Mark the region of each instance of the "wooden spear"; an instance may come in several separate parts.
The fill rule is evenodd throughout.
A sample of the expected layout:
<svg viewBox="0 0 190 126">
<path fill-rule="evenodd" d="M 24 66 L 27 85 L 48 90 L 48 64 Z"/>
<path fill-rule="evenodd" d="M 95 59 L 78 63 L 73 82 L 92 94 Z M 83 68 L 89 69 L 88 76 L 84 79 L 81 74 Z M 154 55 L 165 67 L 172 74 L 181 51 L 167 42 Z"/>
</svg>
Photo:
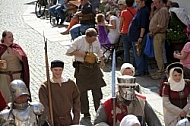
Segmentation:
<svg viewBox="0 0 190 126">
<path fill-rule="evenodd" d="M 49 67 L 48 61 L 47 46 L 47 38 L 45 38 L 44 34 L 43 37 L 44 35 L 45 48 L 44 46 L 45 52 L 45 56 L 46 70 L 47 84 L 48 90 L 48 94 L 49 108 L 50 114 L 51 126 L 54 126 L 53 114 L 52 105 L 52 98 L 51 91 L 50 82 Z"/>
</svg>

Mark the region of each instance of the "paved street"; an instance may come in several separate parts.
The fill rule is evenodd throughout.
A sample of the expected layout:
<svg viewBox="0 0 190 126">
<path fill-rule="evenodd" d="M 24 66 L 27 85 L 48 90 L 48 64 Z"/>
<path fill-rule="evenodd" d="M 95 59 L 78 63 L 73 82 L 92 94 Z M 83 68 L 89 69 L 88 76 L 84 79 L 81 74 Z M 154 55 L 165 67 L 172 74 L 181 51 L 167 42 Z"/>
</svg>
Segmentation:
<svg viewBox="0 0 190 126">
<path fill-rule="evenodd" d="M 28 56 L 29 63 L 30 69 L 30 78 L 31 82 L 30 85 L 33 101 L 38 100 L 38 90 L 40 85 L 42 81 L 46 80 L 46 75 L 44 51 L 44 42 L 43 33 L 48 41 L 48 54 L 49 62 L 55 59 L 60 59 L 64 61 L 65 65 L 64 76 L 68 76 L 72 79 L 75 80 L 73 76 L 74 70 L 72 66 L 72 61 L 73 57 L 69 57 L 65 55 L 66 50 L 68 46 L 71 42 L 70 35 L 60 35 L 60 32 L 64 31 L 66 28 L 62 26 L 52 27 L 48 19 L 40 18 L 36 18 L 34 11 L 35 5 L 35 1 L 31 0 L 0 0 L 0 24 L 1 34 L 4 30 L 8 30 L 12 31 L 16 42 L 24 49 Z M 160 80 L 153 80 L 148 76 L 144 76 L 142 77 L 137 77 L 137 82 L 141 84 L 144 88 L 143 87 L 143 92 L 147 97 L 147 99 L 156 112 L 163 124 L 162 100 L 160 96 L 158 96 L 157 91 Z M 107 97 L 111 96 L 111 63 L 108 63 L 105 70 L 103 72 L 105 81 L 107 82 L 107 86 L 103 88 L 104 99 Z M 92 99 L 90 101 L 90 107 L 91 107 L 90 111 L 93 117 L 95 116 L 95 112 L 94 112 Z M 116 69 L 116 73 L 119 77 L 119 71 L 121 62 L 120 60 Z M 89 92 L 89 97 L 92 98 L 90 93 Z M 150 69 L 150 71 L 154 71 L 154 69 Z M 64 24 L 67 25 L 69 24 Z"/>
</svg>

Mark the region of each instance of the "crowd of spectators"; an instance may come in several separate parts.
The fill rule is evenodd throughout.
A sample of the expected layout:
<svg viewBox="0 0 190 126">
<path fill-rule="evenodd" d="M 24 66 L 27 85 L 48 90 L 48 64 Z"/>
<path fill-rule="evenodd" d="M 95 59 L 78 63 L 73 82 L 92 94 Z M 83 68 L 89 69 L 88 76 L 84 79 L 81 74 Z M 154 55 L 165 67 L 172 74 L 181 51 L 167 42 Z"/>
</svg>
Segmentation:
<svg viewBox="0 0 190 126">
<path fill-rule="evenodd" d="M 50 88 L 54 90 L 53 99 L 54 105 L 64 101 L 62 98 L 65 96 L 74 96 L 71 98 L 65 97 L 70 103 L 66 107 L 61 106 L 60 110 L 63 110 L 64 115 L 58 115 L 59 111 L 57 105 L 53 110 L 56 116 L 54 116 L 54 122 L 51 122 L 51 115 L 48 113 L 48 121 L 57 125 L 65 124 L 63 125 L 78 124 L 80 113 L 84 114 L 84 118 L 92 119 L 89 110 L 88 91 L 92 90 L 95 111 L 98 113 L 95 119 L 95 124 L 104 122 L 111 125 L 113 121 L 111 117 L 113 108 L 109 108 L 112 104 L 112 99 L 108 100 L 101 107 L 100 102 L 103 95 L 101 88 L 106 86 L 101 69 L 105 68 L 104 58 L 106 58 L 104 51 L 100 44 L 101 41 L 109 41 L 110 44 L 114 44 L 121 40 L 124 52 L 124 63 L 121 68 L 121 74 L 131 76 L 129 77 L 123 76 L 127 79 L 131 78 L 135 80 L 135 76 L 139 76 L 150 75 L 152 79 L 161 79 L 165 71 L 165 64 L 167 61 L 165 51 L 165 43 L 167 39 L 167 31 L 170 18 L 170 12 L 174 12 L 182 23 L 187 27 L 190 25 L 189 18 L 185 14 L 183 9 L 179 8 L 178 3 L 165 0 L 155 0 L 151 3 L 146 3 L 146 0 L 87 0 L 80 0 L 80 4 L 77 11 L 71 19 L 68 29 L 60 34 L 70 34 L 73 42 L 65 54 L 71 56 L 75 56 L 75 64 L 73 64 L 75 71 L 76 84 L 68 78 L 61 78 L 64 66 L 64 62 L 57 60 L 51 62 L 51 69 L 53 76 L 50 81 L 55 86 Z M 0 111 L 7 107 L 7 102 L 11 101 L 16 105 L 21 106 L 21 104 L 26 103 L 28 108 L 28 101 L 31 101 L 29 82 L 29 68 L 26 54 L 20 46 L 14 42 L 13 34 L 9 31 L 3 31 L 0 47 L 0 102 L 1 100 Z M 179 60 L 179 63 L 173 63 L 167 66 L 166 70 L 167 82 L 164 84 L 162 92 L 164 113 L 164 120 L 166 125 L 176 125 L 178 121 L 188 116 L 188 111 L 190 107 L 190 88 L 188 84 L 190 77 L 190 42 L 186 42 L 182 50 L 173 52 L 173 57 Z M 146 98 L 140 95 L 141 91 L 140 88 L 132 94 L 136 100 L 131 99 L 125 94 L 129 93 L 125 84 L 122 83 L 118 85 L 119 90 L 116 96 L 117 110 L 121 109 L 122 113 L 116 121 L 119 125 L 127 124 L 129 120 L 121 120 L 131 116 L 124 116 L 126 115 L 133 114 L 138 117 L 133 117 L 136 125 L 145 124 L 152 125 L 155 123 L 160 126 L 159 121 L 152 109 L 146 101 Z M 158 68 L 155 73 L 149 73 L 148 66 L 148 58 L 143 52 L 147 35 L 153 39 L 153 45 L 156 63 Z M 15 91 L 10 93 L 9 84 L 14 82 L 15 79 L 21 79 L 14 85 L 21 83 L 27 91 L 24 102 L 19 103 L 13 98 Z M 67 11 L 66 0 L 58 0 L 56 4 L 50 8 L 50 14 L 56 18 L 61 18 L 60 25 L 65 21 L 65 15 L 60 11 Z M 49 112 L 48 94 L 46 87 L 48 82 L 44 82 L 39 91 L 39 98 L 45 108 L 46 113 Z M 65 84 L 71 90 L 61 93 L 56 91 L 62 88 L 66 90 Z M 73 107 L 74 118 L 71 120 L 70 112 Z M 133 61 L 129 57 L 132 49 Z M 105 40 L 101 37 L 102 33 L 106 36 Z M 140 109 L 132 109 L 134 106 Z M 96 63 L 99 58 L 100 64 Z M 132 88 L 138 85 L 134 84 Z M 142 102 L 144 106 L 140 106 Z"/>
<path fill-rule="evenodd" d="M 142 76 L 150 74 L 152 79 L 161 79 L 164 73 L 166 65 L 171 62 L 173 62 L 169 59 L 168 53 L 171 54 L 173 53 L 168 44 L 167 39 L 167 31 L 169 24 L 170 15 L 169 12 L 174 12 L 178 15 L 180 20 L 184 22 L 185 26 L 188 26 L 189 20 L 187 16 L 180 16 L 185 14 L 181 11 L 178 10 L 184 10 L 183 8 L 179 8 L 179 4 L 177 2 L 173 2 L 169 0 L 156 0 L 152 1 L 140 0 L 94 0 L 82 0 L 77 2 L 81 3 L 78 10 L 71 20 L 67 30 L 61 33 L 63 35 L 70 34 L 72 39 L 73 40 L 79 36 L 84 34 L 86 29 L 90 27 L 95 27 L 97 30 L 99 35 L 99 39 L 101 43 L 107 41 L 111 44 L 117 43 L 119 40 L 123 46 L 123 63 L 132 63 L 135 67 L 137 71 L 135 76 Z M 148 64 L 149 58 L 143 54 L 143 50 L 145 46 L 146 42 L 146 34 L 153 38 L 154 48 L 155 60 L 158 70 L 154 73 L 149 73 Z M 105 53 L 105 58 L 108 58 L 108 54 Z M 102 34 L 101 28 L 105 30 Z M 100 22 L 100 17 L 104 18 Z M 140 50 L 141 54 L 136 50 Z M 107 36 L 103 38 L 100 36 Z M 87 14 L 92 14 L 90 16 Z M 96 19 L 99 18 L 99 21 Z"/>
</svg>

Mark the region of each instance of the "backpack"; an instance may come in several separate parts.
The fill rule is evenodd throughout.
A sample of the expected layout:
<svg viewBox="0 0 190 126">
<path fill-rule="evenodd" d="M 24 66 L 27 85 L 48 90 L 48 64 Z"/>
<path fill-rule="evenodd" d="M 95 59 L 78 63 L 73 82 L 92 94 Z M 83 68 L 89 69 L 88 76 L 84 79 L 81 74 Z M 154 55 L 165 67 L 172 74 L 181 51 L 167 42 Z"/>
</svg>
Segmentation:
<svg viewBox="0 0 190 126">
<path fill-rule="evenodd" d="M 159 88 L 158 93 L 162 98 L 162 91 L 165 84 L 166 81 L 167 83 L 168 79 L 166 76 L 166 74 L 162 79 L 160 83 L 160 87 Z"/>
</svg>

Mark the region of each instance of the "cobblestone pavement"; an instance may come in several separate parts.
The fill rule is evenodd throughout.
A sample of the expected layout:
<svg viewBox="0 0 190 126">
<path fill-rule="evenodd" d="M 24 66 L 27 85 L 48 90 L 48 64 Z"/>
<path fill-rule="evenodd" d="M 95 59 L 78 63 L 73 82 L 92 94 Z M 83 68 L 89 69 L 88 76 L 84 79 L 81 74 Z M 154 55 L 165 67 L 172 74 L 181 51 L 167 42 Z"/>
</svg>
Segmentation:
<svg viewBox="0 0 190 126">
<path fill-rule="evenodd" d="M 43 33 L 48 41 L 48 54 L 49 62 L 54 59 L 60 59 L 65 62 L 65 66 L 64 75 L 71 77 L 71 79 L 75 80 L 73 76 L 74 70 L 72 66 L 72 61 L 73 57 L 69 57 L 65 55 L 66 49 L 67 49 L 67 45 L 71 43 L 70 35 L 63 35 L 58 34 L 66 28 L 62 26 L 52 27 L 49 22 L 49 20 L 41 18 L 37 18 L 34 13 L 35 1 L 31 0 L 0 0 L 0 24 L 1 34 L 4 30 L 8 30 L 12 31 L 16 42 L 21 45 L 21 46 L 25 51 L 27 53 L 30 67 L 31 92 L 33 101 L 38 101 L 38 90 L 40 85 L 42 81 L 46 80 L 46 74 L 44 52 L 44 42 Z M 157 92 L 159 80 L 155 81 L 151 80 L 147 75 L 143 77 L 137 77 L 137 82 L 141 84 L 144 88 L 143 92 L 147 97 L 147 99 L 156 112 L 163 124 L 162 102 L 161 99 L 156 92 Z M 104 99 L 107 97 L 111 96 L 111 63 L 108 63 L 105 70 L 103 72 L 105 81 L 107 82 L 107 86 L 103 88 Z M 90 103 L 90 110 L 93 118 L 95 115 L 91 94 L 89 91 Z M 121 65 L 121 61 L 120 60 L 116 69 L 116 75 L 119 75 L 119 69 Z M 150 69 L 150 71 L 154 71 L 154 69 Z"/>
</svg>

